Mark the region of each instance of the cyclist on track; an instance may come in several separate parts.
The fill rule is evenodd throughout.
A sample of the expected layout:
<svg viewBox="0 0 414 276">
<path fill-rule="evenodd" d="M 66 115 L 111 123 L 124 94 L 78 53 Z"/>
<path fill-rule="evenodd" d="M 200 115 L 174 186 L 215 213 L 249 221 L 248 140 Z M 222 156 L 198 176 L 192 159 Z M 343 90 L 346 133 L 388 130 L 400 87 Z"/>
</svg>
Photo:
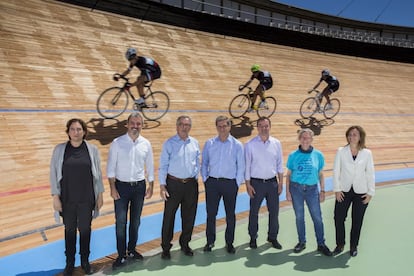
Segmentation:
<svg viewBox="0 0 414 276">
<path fill-rule="evenodd" d="M 322 92 L 320 100 L 320 105 L 324 96 L 327 100 L 327 104 L 325 110 L 333 109 L 332 108 L 332 107 L 329 96 L 333 93 L 339 89 L 339 82 L 337 78 L 335 76 L 331 75 L 329 70 L 328 69 L 324 69 L 321 73 L 321 78 L 317 84 L 315 85 L 313 89 L 309 91 L 309 93 L 320 85 L 322 81 L 324 81 L 328 84 L 324 89 Z"/>
<path fill-rule="evenodd" d="M 265 97 L 264 92 L 272 87 L 273 83 L 272 77 L 270 73 L 267 71 L 261 71 L 260 69 L 260 65 L 255 64 L 251 66 L 251 70 L 252 74 L 250 79 L 248 80 L 244 86 L 240 87 L 240 91 L 244 89 L 246 87 L 256 78 L 259 82 L 254 92 L 251 103 L 251 107 L 249 108 L 248 112 L 250 112 L 254 110 L 257 110 L 257 106 L 254 105 L 258 96 L 260 96 L 261 100 L 259 107 L 263 107 L 265 104 Z"/>
<path fill-rule="evenodd" d="M 144 85 L 149 82 L 161 77 L 161 69 L 156 61 L 150 58 L 137 55 L 137 50 L 134 48 L 128 48 L 125 54 L 126 59 L 129 61 L 129 66 L 124 72 L 119 75 L 124 76 L 129 74 L 135 65 L 141 72 L 140 76 L 138 76 L 136 81 L 129 84 L 132 86 L 136 86 L 140 97 L 134 102 L 141 107 L 146 107 L 144 96 L 145 96 L 144 89 Z M 117 73 L 113 77 L 114 80 L 118 81 L 119 77 Z"/>
</svg>

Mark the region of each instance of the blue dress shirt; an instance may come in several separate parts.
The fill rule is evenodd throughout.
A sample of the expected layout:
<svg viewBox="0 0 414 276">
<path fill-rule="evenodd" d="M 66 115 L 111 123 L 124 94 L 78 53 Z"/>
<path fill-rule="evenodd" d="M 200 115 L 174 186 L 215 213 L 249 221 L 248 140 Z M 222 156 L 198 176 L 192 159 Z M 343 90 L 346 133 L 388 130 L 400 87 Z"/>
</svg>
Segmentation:
<svg viewBox="0 0 414 276">
<path fill-rule="evenodd" d="M 166 185 L 167 173 L 175 177 L 183 179 L 193 177 L 197 179 L 198 177 L 200 165 L 200 149 L 198 141 L 194 138 L 190 136 L 184 141 L 176 134 L 164 142 L 160 158 L 159 177 L 159 181 L 160 185 Z"/>
<path fill-rule="evenodd" d="M 202 158 L 201 174 L 204 182 L 206 181 L 208 177 L 223 178 L 236 179 L 237 184 L 240 186 L 244 181 L 245 162 L 244 155 L 244 151 L 242 143 L 232 136 L 230 135 L 223 143 L 218 136 L 207 140 L 203 149 Z"/>
</svg>

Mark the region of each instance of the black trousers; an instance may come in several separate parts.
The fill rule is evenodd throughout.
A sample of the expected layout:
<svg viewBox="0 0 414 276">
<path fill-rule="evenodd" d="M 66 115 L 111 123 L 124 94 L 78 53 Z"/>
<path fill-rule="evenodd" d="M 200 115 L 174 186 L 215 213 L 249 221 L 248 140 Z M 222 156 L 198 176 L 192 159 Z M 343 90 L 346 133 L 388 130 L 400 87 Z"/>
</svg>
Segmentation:
<svg viewBox="0 0 414 276">
<path fill-rule="evenodd" d="M 162 227 L 162 241 L 161 245 L 163 250 L 169 250 L 172 246 L 171 242 L 174 234 L 174 226 L 175 216 L 178 209 L 181 205 L 181 212 L 182 230 L 179 241 L 180 245 L 183 247 L 187 246 L 191 239 L 196 215 L 198 199 L 198 183 L 196 179 L 189 181 L 185 183 L 167 178 L 166 184 L 167 184 L 166 188 L 170 196 L 165 202 Z"/>
<path fill-rule="evenodd" d="M 352 203 L 352 211 L 351 220 L 352 218 L 350 237 L 350 247 L 355 249 L 358 245 L 364 216 L 368 204 L 363 204 L 362 201 L 363 201 L 362 196 L 365 194 L 356 194 L 352 188 L 349 192 L 344 192 L 344 200 L 341 202 L 336 201 L 335 204 L 334 216 L 336 231 L 336 244 L 340 246 L 345 245 L 345 219 L 346 221 L 348 211 Z"/>
<path fill-rule="evenodd" d="M 92 212 L 94 208 L 94 203 L 65 203 L 62 207 L 63 211 L 62 213 L 63 221 L 65 228 L 65 251 L 66 259 L 67 263 L 74 263 L 76 248 L 77 231 L 79 228 L 80 238 L 80 254 L 82 260 L 88 260 L 90 252 L 91 227 L 92 217 Z"/>
</svg>

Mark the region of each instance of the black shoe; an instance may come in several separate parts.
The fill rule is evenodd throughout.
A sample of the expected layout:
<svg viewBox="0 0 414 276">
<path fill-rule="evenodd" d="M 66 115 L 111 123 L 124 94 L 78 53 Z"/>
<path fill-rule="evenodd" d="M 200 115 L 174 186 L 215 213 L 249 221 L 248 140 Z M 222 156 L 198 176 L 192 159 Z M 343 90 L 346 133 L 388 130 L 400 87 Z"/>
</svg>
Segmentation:
<svg viewBox="0 0 414 276">
<path fill-rule="evenodd" d="M 358 247 L 351 247 L 350 252 L 350 256 L 352 257 L 356 257 L 358 253 L 357 248 Z"/>
<path fill-rule="evenodd" d="M 94 271 L 93 271 L 89 262 L 90 261 L 86 261 L 81 263 L 81 267 L 84 271 L 86 275 L 90 275 L 94 273 Z"/>
<path fill-rule="evenodd" d="M 282 249 L 282 245 L 276 240 L 278 239 L 272 239 L 268 238 L 267 241 L 273 244 L 272 245 L 272 246 L 277 249 Z"/>
<path fill-rule="evenodd" d="M 299 253 L 303 251 L 306 247 L 306 243 L 298 243 L 294 248 L 294 250 L 293 248 L 294 253 Z"/>
<path fill-rule="evenodd" d="M 188 246 L 183 246 L 181 247 L 181 251 L 183 251 L 186 256 L 193 256 L 194 254 L 192 249 L 187 245 Z"/>
<path fill-rule="evenodd" d="M 169 250 L 163 250 L 161 256 L 162 259 L 167 260 L 171 259 L 171 255 Z"/>
<path fill-rule="evenodd" d="M 256 239 L 251 239 L 249 243 L 250 248 L 255 249 L 257 248 L 257 244 Z"/>
<path fill-rule="evenodd" d="M 137 260 L 143 260 L 143 256 L 139 253 L 137 251 L 133 250 L 134 251 L 129 251 L 127 255 L 127 257 Z"/>
<path fill-rule="evenodd" d="M 66 276 L 72 276 L 74 269 L 74 264 L 67 264 L 65 267 L 64 272 L 63 270 L 63 275 Z"/>
<path fill-rule="evenodd" d="M 328 247 L 324 244 L 322 245 L 318 245 L 317 251 L 321 253 L 326 256 L 332 256 L 332 253 Z"/>
<path fill-rule="evenodd" d="M 118 257 L 112 265 L 112 268 L 115 269 L 116 269 L 126 264 L 126 257 Z"/>
<path fill-rule="evenodd" d="M 333 255 L 337 255 L 341 253 L 342 251 L 343 253 L 344 247 L 343 245 L 337 245 L 334 250 L 333 253 Z"/>
<path fill-rule="evenodd" d="M 211 252 L 213 247 L 214 247 L 214 243 L 210 244 L 206 244 L 203 249 L 204 252 Z"/>
<path fill-rule="evenodd" d="M 228 243 L 226 246 L 226 248 L 227 252 L 231 254 L 235 254 L 236 251 L 233 245 L 234 244 Z"/>
</svg>

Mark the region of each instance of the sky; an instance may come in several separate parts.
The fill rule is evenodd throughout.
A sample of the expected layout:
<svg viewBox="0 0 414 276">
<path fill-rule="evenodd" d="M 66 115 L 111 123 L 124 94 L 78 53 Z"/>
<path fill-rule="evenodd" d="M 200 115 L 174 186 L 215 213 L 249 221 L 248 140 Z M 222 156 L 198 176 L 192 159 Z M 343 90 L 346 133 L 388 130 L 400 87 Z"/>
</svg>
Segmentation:
<svg viewBox="0 0 414 276">
<path fill-rule="evenodd" d="M 303 9 L 340 17 L 361 21 L 400 26 L 410 27 L 414 28 L 414 0 L 272 0 L 272 1 Z"/>
</svg>

